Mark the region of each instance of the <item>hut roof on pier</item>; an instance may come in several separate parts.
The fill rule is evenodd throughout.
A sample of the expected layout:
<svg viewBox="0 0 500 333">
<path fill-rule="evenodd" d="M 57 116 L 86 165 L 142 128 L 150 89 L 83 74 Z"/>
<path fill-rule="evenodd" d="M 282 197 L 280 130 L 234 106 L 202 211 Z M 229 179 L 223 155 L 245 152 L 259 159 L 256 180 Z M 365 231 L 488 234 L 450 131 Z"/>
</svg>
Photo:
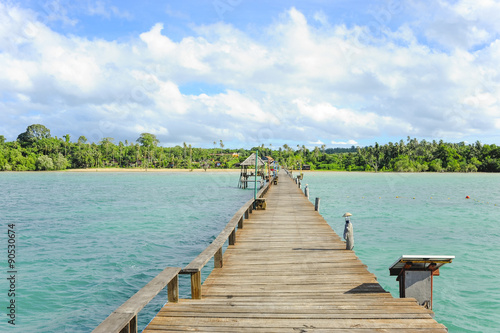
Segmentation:
<svg viewBox="0 0 500 333">
<path fill-rule="evenodd" d="M 256 162 L 256 160 L 255 162 L 256 157 L 255 153 L 252 153 L 247 159 L 240 164 L 242 166 L 255 166 Z M 261 166 L 265 164 L 265 163 L 259 156 L 258 161 L 258 166 Z"/>
</svg>

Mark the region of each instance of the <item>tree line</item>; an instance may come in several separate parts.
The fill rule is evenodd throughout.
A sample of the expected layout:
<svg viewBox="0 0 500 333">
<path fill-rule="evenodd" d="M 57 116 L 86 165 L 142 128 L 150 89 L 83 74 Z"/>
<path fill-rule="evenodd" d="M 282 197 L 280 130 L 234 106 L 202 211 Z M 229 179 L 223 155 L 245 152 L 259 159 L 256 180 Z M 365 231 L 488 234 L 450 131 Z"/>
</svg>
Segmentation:
<svg viewBox="0 0 500 333">
<path fill-rule="evenodd" d="M 160 142 L 153 133 L 143 133 L 134 141 L 116 142 L 112 137 L 103 138 L 98 143 L 90 142 L 83 136 L 72 142 L 69 134 L 60 138 L 51 136 L 49 129 L 39 124 L 34 124 L 27 127 L 26 131 L 20 134 L 15 141 L 6 142 L 4 135 L 0 135 L 0 171 L 23 171 L 118 167 L 123 168 L 177 168 L 192 169 L 205 168 L 233 168 L 258 149 L 260 156 L 270 156 L 281 165 L 290 169 L 332 170 L 341 171 L 448 172 L 500 172 L 500 146 L 483 144 L 478 141 L 472 144 L 461 143 L 446 143 L 441 140 L 429 142 L 408 137 L 395 143 L 390 142 L 384 145 L 376 144 L 368 147 L 328 148 L 324 145 L 309 150 L 305 145 L 293 147 L 286 144 L 280 147 L 275 147 L 263 145 L 249 149 L 226 149 L 222 140 L 213 142 L 213 148 L 197 148 L 185 143 L 181 146 L 169 147 L 159 146 Z"/>
</svg>

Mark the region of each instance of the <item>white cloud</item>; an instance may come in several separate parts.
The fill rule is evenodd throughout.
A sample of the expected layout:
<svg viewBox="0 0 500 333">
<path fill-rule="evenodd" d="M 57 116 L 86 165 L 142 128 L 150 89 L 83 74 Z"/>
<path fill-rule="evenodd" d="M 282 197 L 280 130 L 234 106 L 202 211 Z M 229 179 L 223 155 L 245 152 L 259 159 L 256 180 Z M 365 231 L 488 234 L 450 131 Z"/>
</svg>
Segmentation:
<svg viewBox="0 0 500 333">
<path fill-rule="evenodd" d="M 428 3 L 423 3 L 413 2 L 412 7 L 418 20 L 414 25 L 417 30 L 422 30 L 425 36 L 430 40 L 438 43 L 450 50 L 458 48 L 469 50 L 470 49 L 483 44 L 488 44 L 496 39 L 500 30 L 500 22 L 497 14 L 500 10 L 500 2 L 491 0 L 477 1 L 473 0 L 445 1 L 441 0 Z"/>
<path fill-rule="evenodd" d="M 347 142 L 339 141 L 331 141 L 331 144 L 336 145 L 348 145 L 352 146 L 355 145 L 353 146 L 359 145 L 357 144 L 359 143 L 354 140 L 348 140 Z"/>
<path fill-rule="evenodd" d="M 437 28 L 420 25 L 415 21 L 403 24 L 393 31 L 386 28 L 384 38 L 376 41 L 366 37 L 366 26 L 332 25 L 324 12 L 315 13 L 312 23 L 300 10 L 292 8 L 255 38 L 230 25 L 221 23 L 194 27 L 192 35 L 176 41 L 163 33 L 163 23 L 154 24 L 150 29 L 129 40 L 109 41 L 60 34 L 50 29 L 30 11 L 0 3 L 0 37 L 0 103 L 3 111 L 14 115 L 0 125 L 0 133 L 13 139 L 33 121 L 42 122 L 58 136 L 71 131 L 76 138 L 92 126 L 92 137 L 111 136 L 119 140 L 130 139 L 145 131 L 158 134 L 162 142 L 181 142 L 189 140 L 198 145 L 220 139 L 252 145 L 271 142 L 294 141 L 318 143 L 318 138 L 333 144 L 357 145 L 357 141 L 387 136 L 456 137 L 484 134 L 494 136 L 500 125 L 499 103 L 500 43 L 488 29 L 498 25 L 489 12 L 496 8 L 496 3 L 485 1 L 476 7 L 465 1 L 454 4 L 439 2 L 435 7 L 474 38 L 489 44 L 471 52 L 469 41 L 462 48 L 452 40 L 459 35 L 432 37 L 432 31 L 442 32 L 441 21 L 434 17 L 429 19 Z M 442 50 L 421 43 L 420 35 L 424 29 L 428 37 L 454 48 Z M 203 94 L 183 92 L 183 85 L 214 87 L 215 92 Z M 93 8 L 96 15 L 104 15 L 113 10 L 96 1 Z M 64 124 L 55 118 L 64 109 Z M 27 35 L 24 22 L 32 22 Z M 347 141 L 338 138 L 353 138 Z"/>
<path fill-rule="evenodd" d="M 160 34 L 163 29 L 163 24 L 157 23 L 150 31 L 141 34 L 140 37 L 147 45 L 148 49 L 153 57 L 158 58 L 166 57 L 171 55 L 175 52 L 176 44 L 167 37 Z"/>
<path fill-rule="evenodd" d="M 159 82 L 159 90 L 152 93 L 157 109 L 157 111 L 163 114 L 176 113 L 181 114 L 185 114 L 189 107 L 189 103 L 186 97 L 181 94 L 177 86 L 172 82 Z M 140 86 L 139 89 L 143 89 Z"/>
</svg>

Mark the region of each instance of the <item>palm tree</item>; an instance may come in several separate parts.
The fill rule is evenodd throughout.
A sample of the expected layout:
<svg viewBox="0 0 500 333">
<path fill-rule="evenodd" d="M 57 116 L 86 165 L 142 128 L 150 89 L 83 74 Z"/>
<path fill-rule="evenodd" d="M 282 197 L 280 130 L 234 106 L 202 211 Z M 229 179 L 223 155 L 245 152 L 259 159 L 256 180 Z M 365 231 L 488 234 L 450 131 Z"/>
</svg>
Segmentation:
<svg viewBox="0 0 500 333">
<path fill-rule="evenodd" d="M 189 145 L 189 169 L 191 169 L 192 163 L 192 147 L 190 143 Z"/>
</svg>

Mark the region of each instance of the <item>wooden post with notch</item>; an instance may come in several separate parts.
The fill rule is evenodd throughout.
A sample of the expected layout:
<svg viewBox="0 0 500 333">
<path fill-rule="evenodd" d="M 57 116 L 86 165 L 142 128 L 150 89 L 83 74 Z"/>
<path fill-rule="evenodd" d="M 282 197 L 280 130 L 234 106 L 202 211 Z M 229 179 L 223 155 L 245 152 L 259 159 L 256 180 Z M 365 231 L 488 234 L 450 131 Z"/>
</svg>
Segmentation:
<svg viewBox="0 0 500 333">
<path fill-rule="evenodd" d="M 119 332 L 122 333 L 137 333 L 138 331 L 137 319 L 137 315 L 131 319 L 131 321 Z"/>
<path fill-rule="evenodd" d="M 201 299 L 201 271 L 197 271 L 199 272 L 191 273 L 191 295 L 192 299 Z"/>
<path fill-rule="evenodd" d="M 236 228 L 234 228 L 229 237 L 229 245 L 235 245 L 236 239 Z"/>
<path fill-rule="evenodd" d="M 222 268 L 223 266 L 223 250 L 221 246 L 214 255 L 214 268 Z"/>
<path fill-rule="evenodd" d="M 174 303 L 178 303 L 179 299 L 179 290 L 178 275 L 177 275 L 168 283 L 167 287 L 168 297 L 168 302 Z"/>
</svg>

